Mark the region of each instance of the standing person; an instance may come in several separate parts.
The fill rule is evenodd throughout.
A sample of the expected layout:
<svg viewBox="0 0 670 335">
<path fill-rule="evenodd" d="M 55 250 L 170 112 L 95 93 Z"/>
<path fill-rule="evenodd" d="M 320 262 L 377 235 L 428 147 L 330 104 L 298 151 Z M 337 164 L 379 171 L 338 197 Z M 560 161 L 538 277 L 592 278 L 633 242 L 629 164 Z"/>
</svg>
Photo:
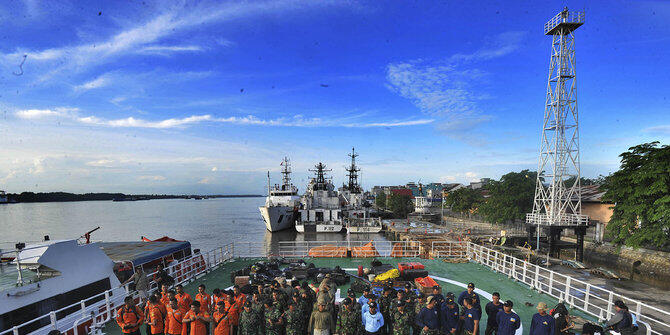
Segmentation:
<svg viewBox="0 0 670 335">
<path fill-rule="evenodd" d="M 463 318 L 463 323 L 464 333 L 467 335 L 479 335 L 479 326 L 481 315 L 481 311 L 474 307 L 473 303 L 471 298 L 463 298 L 463 304 L 465 308 L 462 318 Z"/>
<path fill-rule="evenodd" d="M 392 322 L 391 313 L 394 312 L 391 308 L 392 303 L 395 297 L 392 294 L 393 290 L 394 289 L 386 285 L 383 290 L 383 294 L 381 298 L 379 304 L 381 313 L 385 321 L 384 329 L 384 333 L 388 334 L 392 329 Z"/>
<path fill-rule="evenodd" d="M 418 297 L 417 295 L 417 300 L 414 305 L 414 319 L 417 316 L 426 304 L 426 297 L 423 293 L 419 293 Z M 413 334 L 418 334 L 421 332 L 421 328 L 414 321 L 413 328 Z"/>
<path fill-rule="evenodd" d="M 446 300 L 441 309 L 441 326 L 443 333 L 455 335 L 458 331 L 459 317 L 459 311 L 457 306 L 452 296 L 447 296 Z"/>
<path fill-rule="evenodd" d="M 285 325 L 285 331 L 286 335 L 300 335 L 304 333 L 304 321 L 305 321 L 301 312 L 298 308 L 298 304 L 293 300 L 288 306 L 288 310 L 283 314 L 283 318 Z"/>
<path fill-rule="evenodd" d="M 169 299 L 170 301 L 169 292 L 169 285 L 165 284 L 162 284 L 161 287 L 160 298 L 160 302 L 163 306 L 167 308 L 169 305 Z"/>
<path fill-rule="evenodd" d="M 183 286 L 181 284 L 177 284 L 175 288 L 176 289 L 176 293 L 175 297 L 179 303 L 180 308 L 182 313 L 185 315 L 187 314 L 190 308 L 193 301 L 190 295 L 183 290 Z"/>
<path fill-rule="evenodd" d="M 153 276 L 153 281 L 156 283 L 157 287 L 161 287 L 163 285 L 171 285 L 174 281 L 168 274 L 164 269 L 163 265 L 162 264 L 158 264 L 156 268 L 156 270 Z"/>
<path fill-rule="evenodd" d="M 349 298 L 344 299 L 339 311 L 337 318 L 335 332 L 340 335 L 358 335 L 362 333 L 362 316 L 356 307 L 357 303 L 353 299 L 348 297 Z"/>
<path fill-rule="evenodd" d="M 216 310 L 212 313 L 213 333 L 215 335 L 231 335 L 232 326 L 229 321 L 230 320 L 229 315 L 226 311 L 226 305 L 224 301 L 218 301 Z"/>
<path fill-rule="evenodd" d="M 161 335 L 165 333 L 164 322 L 165 314 L 158 298 L 158 294 L 154 294 L 149 298 L 148 309 L 148 315 L 147 319 L 150 320 L 146 323 L 150 326 L 150 335 Z"/>
<path fill-rule="evenodd" d="M 429 296 L 427 299 L 427 303 L 425 307 L 421 309 L 415 320 L 416 324 L 421 328 L 421 335 L 435 335 L 439 334 L 440 330 L 440 314 L 438 308 L 436 307 L 437 303 L 437 298 L 434 296 Z"/>
<path fill-rule="evenodd" d="M 440 308 L 442 303 L 444 302 L 445 298 L 441 293 L 441 288 L 439 285 L 435 285 L 434 287 L 433 285 L 433 294 L 431 295 L 433 298 L 436 305 L 436 307 L 439 311 L 439 307 Z"/>
<path fill-rule="evenodd" d="M 496 317 L 497 324 L 497 328 L 496 335 L 514 335 L 517 329 L 521 326 L 521 322 L 520 318 L 517 314 L 512 311 L 513 306 L 513 302 L 511 300 L 507 300 L 503 306 L 503 311 L 499 312 Z"/>
<path fill-rule="evenodd" d="M 245 303 L 244 309 L 241 314 L 239 320 L 239 326 L 238 333 L 232 335 L 259 335 L 263 334 L 262 325 L 261 319 L 258 317 L 257 313 L 252 310 L 252 305 L 251 300 Z"/>
<path fill-rule="evenodd" d="M 171 298 L 167 311 L 167 315 L 165 325 L 166 330 L 166 334 L 171 335 L 181 335 L 182 331 L 182 324 L 184 315 L 179 308 L 179 304 L 176 298 Z"/>
<path fill-rule="evenodd" d="M 467 290 L 462 292 L 458 297 L 458 301 L 459 305 L 464 306 L 463 302 L 465 298 L 469 298 L 471 299 L 473 308 L 476 308 L 480 313 L 481 315 L 481 307 L 480 302 L 481 302 L 480 298 L 478 294 L 474 292 L 475 290 L 475 284 L 471 282 L 467 285 Z"/>
<path fill-rule="evenodd" d="M 133 335 L 141 335 L 139 329 L 144 320 L 144 316 L 141 310 L 136 306 L 132 297 L 127 295 L 124 300 L 124 304 L 121 308 L 117 310 L 117 317 L 116 321 L 124 334 Z"/>
<path fill-rule="evenodd" d="M 206 288 L 205 284 L 200 284 L 198 287 L 198 292 L 195 297 L 196 301 L 200 302 L 200 311 L 204 313 L 208 313 L 210 312 L 211 300 L 211 296 L 205 292 Z"/>
<path fill-rule="evenodd" d="M 485 335 L 491 335 L 497 331 L 497 323 L 496 319 L 499 312 L 503 311 L 503 303 L 500 302 L 500 294 L 497 292 L 492 292 L 492 301 L 485 305 L 485 311 L 488 317 L 487 320 L 487 327 L 486 325 Z"/>
<path fill-rule="evenodd" d="M 136 268 L 136 272 L 121 285 L 123 286 L 127 285 L 129 282 L 133 281 L 135 285 L 135 290 L 138 292 L 140 300 L 139 302 L 141 306 L 148 300 L 149 281 L 146 274 L 141 266 Z"/>
<path fill-rule="evenodd" d="M 226 298 L 222 292 L 219 288 L 215 288 L 212 292 L 211 298 L 212 310 L 218 309 L 218 302 L 221 301 L 226 301 Z"/>
<path fill-rule="evenodd" d="M 226 291 L 227 294 L 225 295 L 228 300 L 220 302 L 223 303 L 229 326 L 231 327 L 233 334 L 237 333 L 239 322 L 239 313 L 242 308 L 235 299 L 234 292 Z"/>
<path fill-rule="evenodd" d="M 414 320 L 409 312 L 405 311 L 405 302 L 401 300 L 400 302 L 396 304 L 396 310 L 393 314 L 393 318 L 392 335 L 411 335 L 412 325 Z"/>
<path fill-rule="evenodd" d="M 363 314 L 362 318 L 362 322 L 366 335 L 378 335 L 382 333 L 382 328 L 384 325 L 384 321 L 383 317 L 380 312 L 377 311 L 377 305 L 374 301 L 370 301 L 368 310 Z"/>
<path fill-rule="evenodd" d="M 606 322 L 605 327 L 606 330 L 610 330 L 610 333 L 615 334 L 613 333 L 624 335 L 634 334 L 633 324 L 632 317 L 625 303 L 621 300 L 615 301 L 614 306 L 616 312 L 612 318 Z"/>
<path fill-rule="evenodd" d="M 280 335 L 282 332 L 282 322 L 281 317 L 282 313 L 279 309 L 279 306 L 272 300 L 269 299 L 264 302 L 265 312 L 264 314 L 265 318 L 264 317 L 265 334 L 272 335 Z"/>
<path fill-rule="evenodd" d="M 318 306 L 318 309 L 313 312 L 310 317 L 308 325 L 308 334 L 321 335 L 330 335 L 332 330 L 334 329 L 334 323 L 333 318 L 331 312 L 327 310 L 326 306 L 327 302 L 321 301 Z"/>
<path fill-rule="evenodd" d="M 555 321 L 553 317 L 547 313 L 546 314 L 547 307 L 546 303 L 542 302 L 539 302 L 536 307 L 539 312 L 533 315 L 530 328 L 529 335 L 554 335 L 555 329 Z"/>
<path fill-rule="evenodd" d="M 236 285 L 233 286 L 233 291 L 235 300 L 238 305 L 239 309 L 243 308 L 247 298 L 246 295 L 241 292 L 240 286 L 236 284 Z"/>
<path fill-rule="evenodd" d="M 182 322 L 183 325 L 182 330 L 182 335 L 207 335 L 207 326 L 211 320 L 210 315 L 201 311 L 200 301 L 193 301 L 190 306 L 190 310 L 186 314 Z"/>
<path fill-rule="evenodd" d="M 363 288 L 363 292 L 361 296 L 358 300 L 358 304 L 362 305 L 361 306 L 361 307 L 367 305 L 369 300 L 368 297 L 369 293 L 370 295 L 370 290 L 369 286 L 367 286 Z"/>
</svg>

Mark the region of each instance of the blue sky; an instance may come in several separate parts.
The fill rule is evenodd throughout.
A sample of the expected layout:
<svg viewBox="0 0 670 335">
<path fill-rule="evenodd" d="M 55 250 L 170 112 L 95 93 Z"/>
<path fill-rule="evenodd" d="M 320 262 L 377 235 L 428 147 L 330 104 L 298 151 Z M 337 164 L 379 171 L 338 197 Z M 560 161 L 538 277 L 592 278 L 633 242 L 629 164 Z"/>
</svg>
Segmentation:
<svg viewBox="0 0 670 335">
<path fill-rule="evenodd" d="M 589 178 L 617 170 L 618 154 L 635 144 L 655 140 L 667 143 L 670 138 L 670 111 L 668 104 L 670 81 L 670 3 L 666 1 L 566 1 L 528 2 L 288 1 L 233 2 L 103 1 L 77 2 L 6 1 L 0 4 L 0 111 L 0 188 L 9 191 L 109 191 L 146 193 L 263 193 L 266 170 L 278 181 L 279 162 L 285 154 L 293 160 L 296 183 L 303 190 L 309 176 L 308 169 L 320 160 L 333 169 L 334 182 L 342 183 L 350 147 L 357 148 L 365 187 L 380 184 L 403 184 L 410 181 L 466 182 L 526 168 L 536 170 L 551 40 L 541 32 L 543 24 L 565 6 L 586 12 L 586 24 L 576 32 L 582 173 Z"/>
</svg>

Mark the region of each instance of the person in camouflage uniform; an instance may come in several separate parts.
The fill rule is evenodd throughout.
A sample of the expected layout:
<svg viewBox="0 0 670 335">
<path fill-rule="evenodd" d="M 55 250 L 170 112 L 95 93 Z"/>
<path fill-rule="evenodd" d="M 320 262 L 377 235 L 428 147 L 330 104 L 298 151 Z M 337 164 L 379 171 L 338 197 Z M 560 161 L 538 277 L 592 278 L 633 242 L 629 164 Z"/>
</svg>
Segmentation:
<svg viewBox="0 0 670 335">
<path fill-rule="evenodd" d="M 251 302 L 251 308 L 258 318 L 260 320 L 264 319 L 264 306 L 263 301 L 260 295 L 256 291 L 253 295 Z"/>
<path fill-rule="evenodd" d="M 414 319 L 409 313 L 405 311 L 405 301 L 401 301 L 396 305 L 396 309 L 393 313 L 393 318 L 392 335 L 410 335 L 412 328 L 414 324 Z"/>
<path fill-rule="evenodd" d="M 299 335 L 305 333 L 305 321 L 304 317 L 301 312 L 298 308 L 298 304 L 294 302 L 288 305 L 288 310 L 284 313 L 283 318 L 286 327 L 285 335 Z"/>
<path fill-rule="evenodd" d="M 283 295 L 281 291 L 275 289 L 272 293 L 272 297 L 273 307 L 279 310 L 281 315 L 286 309 L 286 300 L 284 300 Z"/>
<path fill-rule="evenodd" d="M 245 305 L 243 310 L 239 317 L 239 322 L 238 331 L 237 335 L 259 335 L 263 334 L 261 319 L 257 317 L 257 314 L 252 310 L 252 306 L 251 302 L 247 302 Z"/>
<path fill-rule="evenodd" d="M 418 315 L 422 308 L 426 306 L 426 296 L 422 293 L 420 293 L 417 298 L 414 305 L 414 310 L 412 314 L 414 319 L 417 315 Z M 421 328 L 415 323 L 413 323 L 413 330 L 414 328 L 413 334 L 418 334 L 421 332 Z"/>
<path fill-rule="evenodd" d="M 282 317 L 281 319 L 282 314 L 278 308 L 279 307 L 274 305 L 272 300 L 266 300 L 264 303 L 265 309 L 264 320 L 265 334 L 270 335 L 281 335 L 283 326 Z"/>
<path fill-rule="evenodd" d="M 335 333 L 341 335 L 357 335 L 365 333 L 362 327 L 362 316 L 360 312 L 356 309 L 354 305 L 357 304 L 350 298 L 346 298 L 340 308 L 339 312 L 337 316 L 336 327 Z"/>
<path fill-rule="evenodd" d="M 311 302 L 309 300 L 309 295 L 307 292 L 303 291 L 301 294 L 300 305 L 301 303 L 301 312 L 302 310 L 304 320 L 308 321 L 311 315 L 313 306 Z M 307 326 L 308 326 L 307 322 L 304 322 L 304 326 L 305 334 L 307 331 Z"/>
<path fill-rule="evenodd" d="M 382 297 L 379 299 L 380 311 L 385 321 L 382 329 L 385 329 L 387 334 L 391 332 L 392 328 L 392 319 L 391 315 L 392 313 L 391 306 L 395 296 L 393 293 L 393 288 L 386 286 L 383 291 Z"/>
</svg>

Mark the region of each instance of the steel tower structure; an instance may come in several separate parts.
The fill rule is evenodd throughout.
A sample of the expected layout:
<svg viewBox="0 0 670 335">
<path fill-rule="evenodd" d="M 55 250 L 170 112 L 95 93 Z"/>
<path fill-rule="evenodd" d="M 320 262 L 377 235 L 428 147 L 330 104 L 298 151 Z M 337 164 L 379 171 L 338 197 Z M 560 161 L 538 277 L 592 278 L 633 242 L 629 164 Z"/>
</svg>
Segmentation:
<svg viewBox="0 0 670 335">
<path fill-rule="evenodd" d="M 537 178 L 533 209 L 526 217 L 527 223 L 535 225 L 562 226 L 576 226 L 588 224 L 588 217 L 581 214 L 581 202 L 578 117 L 575 72 L 575 58 L 574 31 L 584 23 L 584 12 L 570 12 L 565 8 L 544 25 L 545 35 L 552 35 L 552 48 L 548 81 Z"/>
</svg>

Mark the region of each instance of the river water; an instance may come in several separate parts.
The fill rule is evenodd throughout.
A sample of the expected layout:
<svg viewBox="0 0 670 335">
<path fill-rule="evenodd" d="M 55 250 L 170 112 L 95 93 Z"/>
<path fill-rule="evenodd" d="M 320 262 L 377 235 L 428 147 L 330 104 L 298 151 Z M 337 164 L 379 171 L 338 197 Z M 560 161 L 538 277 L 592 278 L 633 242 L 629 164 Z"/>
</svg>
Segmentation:
<svg viewBox="0 0 670 335">
<path fill-rule="evenodd" d="M 139 241 L 142 236 L 152 239 L 168 236 L 180 240 L 190 241 L 193 247 L 205 251 L 232 242 L 243 242 L 262 243 L 268 248 L 276 249 L 279 241 L 333 241 L 346 240 L 346 233 L 306 234 L 299 234 L 293 230 L 271 233 L 266 230 L 257 207 L 264 205 L 265 198 L 226 198 L 195 200 L 189 199 L 172 199 L 126 202 L 97 201 L 44 203 L 24 203 L 0 205 L 0 249 L 12 249 L 16 242 L 37 242 L 42 240 L 45 235 L 49 235 L 51 240 L 74 239 L 100 225 L 100 229 L 92 234 L 92 240 L 111 241 Z M 357 235 L 353 234 L 350 240 L 384 240 L 383 234 Z"/>
</svg>

